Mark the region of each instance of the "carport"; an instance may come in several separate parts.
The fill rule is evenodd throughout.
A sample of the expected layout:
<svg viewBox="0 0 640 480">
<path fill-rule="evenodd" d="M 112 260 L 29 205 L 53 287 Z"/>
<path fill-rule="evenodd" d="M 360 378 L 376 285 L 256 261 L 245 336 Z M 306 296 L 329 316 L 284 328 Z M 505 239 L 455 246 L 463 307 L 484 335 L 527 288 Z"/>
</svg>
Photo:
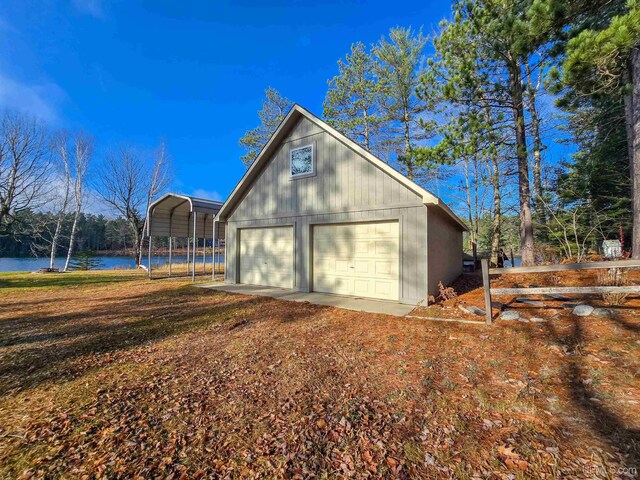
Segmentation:
<svg viewBox="0 0 640 480">
<path fill-rule="evenodd" d="M 214 220 L 223 203 L 216 201 L 179 194 L 169 193 L 150 204 L 147 214 L 146 233 L 148 240 L 148 276 L 152 279 L 152 241 L 154 237 L 168 237 L 168 275 L 172 276 L 173 251 L 176 239 L 181 238 L 186 238 L 187 244 L 187 274 L 191 275 L 194 282 L 196 274 L 196 262 L 201 239 L 202 249 L 202 274 L 206 273 L 207 258 L 206 251 L 207 241 L 211 241 L 212 251 L 212 279 L 215 275 L 215 269 L 221 257 L 224 244 L 224 226 Z"/>
</svg>

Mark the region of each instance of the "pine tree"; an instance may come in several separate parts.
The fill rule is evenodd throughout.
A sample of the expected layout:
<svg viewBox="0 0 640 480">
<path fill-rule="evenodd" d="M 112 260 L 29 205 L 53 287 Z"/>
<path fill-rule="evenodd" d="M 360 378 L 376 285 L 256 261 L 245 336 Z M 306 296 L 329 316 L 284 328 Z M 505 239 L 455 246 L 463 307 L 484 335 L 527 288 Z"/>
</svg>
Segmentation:
<svg viewBox="0 0 640 480">
<path fill-rule="evenodd" d="M 266 98 L 262 104 L 262 108 L 258 113 L 261 122 L 259 126 L 251 130 L 246 131 L 239 141 L 240 145 L 246 150 L 245 154 L 241 157 L 242 162 L 249 167 L 290 110 L 293 104 L 290 100 L 282 96 L 275 88 L 269 87 L 265 91 Z"/>
<path fill-rule="evenodd" d="M 630 181 L 628 170 L 623 100 L 615 97 L 604 97 L 598 100 L 573 94 L 571 103 L 566 95 L 561 105 L 567 113 L 567 125 L 565 129 L 571 134 L 572 142 L 576 144 L 577 150 L 569 162 L 565 162 L 556 179 L 555 191 L 559 200 L 559 210 L 564 210 L 576 205 L 582 206 L 589 215 L 581 229 L 589 229 L 598 223 L 599 231 L 605 238 L 617 238 L 619 226 L 630 232 L 632 224 L 630 190 Z"/>
<path fill-rule="evenodd" d="M 453 21 L 442 23 L 442 30 L 436 42 L 436 49 L 442 50 L 448 57 L 444 65 L 443 76 L 439 81 L 443 82 L 443 92 L 447 100 L 457 106 L 459 116 L 468 117 L 466 122 L 476 130 L 489 132 L 507 127 L 510 131 L 506 140 L 500 142 L 511 148 L 516 161 L 520 225 L 520 247 L 523 265 L 534 263 L 534 230 L 531 205 L 532 198 L 529 175 L 529 156 L 527 138 L 527 122 L 524 85 L 526 67 L 533 64 L 532 60 L 540 44 L 531 34 L 526 16 L 528 1 L 477 0 L 456 2 L 453 6 Z M 498 187 L 499 178 L 495 178 Z"/>
<path fill-rule="evenodd" d="M 490 244 L 493 259 L 497 258 L 502 242 L 502 187 L 503 181 L 502 174 L 506 163 L 513 154 L 512 149 L 507 147 L 511 130 L 503 115 L 494 105 L 504 103 L 509 99 L 505 93 L 490 99 L 485 92 L 486 86 L 492 83 L 489 67 L 469 22 L 444 23 L 442 31 L 434 40 L 435 54 L 429 61 L 429 66 L 420 80 L 418 95 L 426 101 L 429 109 L 435 111 L 441 119 L 436 129 L 439 135 L 439 142 L 436 147 L 420 149 L 419 158 L 441 164 L 461 164 L 465 180 L 466 200 L 471 241 L 479 243 L 481 218 L 480 211 L 486 209 L 478 192 L 486 186 L 490 188 L 493 202 L 492 209 L 492 224 Z M 469 165 L 473 166 L 474 175 L 469 182 Z"/>
<path fill-rule="evenodd" d="M 420 165 L 416 157 L 415 150 L 419 145 L 420 141 L 430 137 L 433 133 L 425 129 L 425 124 L 421 124 L 421 118 L 426 107 L 423 101 L 417 96 L 416 91 L 422 71 L 423 52 L 427 39 L 423 36 L 421 30 L 415 33 L 409 28 L 396 27 L 390 30 L 388 39 L 383 37 L 374 48 L 373 52 L 381 65 L 379 76 L 385 87 L 387 101 L 385 103 L 386 117 L 394 123 L 401 133 L 395 137 L 399 139 L 398 152 L 398 162 L 401 168 L 408 178 L 413 179 L 420 176 Z"/>
<path fill-rule="evenodd" d="M 640 2 L 636 1 L 628 13 L 613 18 L 607 28 L 599 31 L 589 29 L 582 32 L 568 42 L 565 62 L 563 66 L 565 74 L 564 81 L 576 89 L 585 93 L 599 96 L 606 93 L 624 96 L 627 145 L 632 189 L 631 194 L 633 201 L 633 219 L 632 252 L 633 258 L 640 259 Z"/>
<path fill-rule="evenodd" d="M 346 56 L 345 60 L 338 60 L 338 66 L 339 74 L 329 80 L 329 89 L 325 98 L 323 115 L 329 124 L 361 145 L 368 150 L 375 151 L 380 147 L 380 129 L 384 127 L 387 120 L 382 107 L 383 96 L 386 92 L 383 84 L 378 77 L 379 69 L 375 61 L 366 49 L 363 43 L 359 42 L 351 46 L 351 53 Z"/>
<path fill-rule="evenodd" d="M 103 264 L 102 260 L 91 250 L 86 249 L 79 252 L 73 256 L 70 262 L 68 270 L 75 271 L 82 271 L 93 270 L 102 268 Z"/>
<path fill-rule="evenodd" d="M 603 97 L 614 96 L 624 101 L 627 153 L 631 182 L 632 212 L 633 216 L 632 253 L 634 258 L 640 258 L 640 2 L 636 0 L 572 0 L 536 0 L 529 13 L 536 31 L 545 33 L 555 40 L 556 48 L 563 60 L 559 76 L 562 83 L 570 89 L 569 95 L 583 95 L 598 101 Z"/>
</svg>

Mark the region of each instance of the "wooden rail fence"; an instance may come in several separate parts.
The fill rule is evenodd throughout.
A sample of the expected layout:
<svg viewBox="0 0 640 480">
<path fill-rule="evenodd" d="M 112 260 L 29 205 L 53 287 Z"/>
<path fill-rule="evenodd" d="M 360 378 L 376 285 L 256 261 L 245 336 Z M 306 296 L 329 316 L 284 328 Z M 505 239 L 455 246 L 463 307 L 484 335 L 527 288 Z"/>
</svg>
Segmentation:
<svg viewBox="0 0 640 480">
<path fill-rule="evenodd" d="M 490 268 L 487 258 L 481 260 L 486 316 L 486 324 L 492 324 L 492 318 L 491 295 L 530 295 L 553 294 L 594 294 L 613 293 L 640 294 L 640 286 L 593 286 L 571 287 L 533 287 L 511 288 L 490 288 L 490 275 L 502 274 L 543 273 L 553 272 L 604 269 L 640 267 L 640 260 L 629 260 L 609 261 L 569 264 L 565 264 L 519 267 L 505 268 Z"/>
</svg>

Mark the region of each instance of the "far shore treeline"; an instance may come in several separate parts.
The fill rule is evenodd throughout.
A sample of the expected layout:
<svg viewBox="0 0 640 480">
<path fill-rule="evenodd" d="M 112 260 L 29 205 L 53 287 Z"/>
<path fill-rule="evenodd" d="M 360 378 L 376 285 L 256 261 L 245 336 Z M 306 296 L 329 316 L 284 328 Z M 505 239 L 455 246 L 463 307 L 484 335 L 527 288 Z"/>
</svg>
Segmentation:
<svg viewBox="0 0 640 480">
<path fill-rule="evenodd" d="M 136 249 L 135 238 L 127 221 L 123 217 L 110 218 L 102 214 L 98 215 L 87 213 L 81 213 L 78 219 L 75 241 L 76 252 L 88 251 L 105 256 L 134 256 Z M 51 234 L 55 229 L 57 218 L 53 213 L 40 213 L 27 211 L 21 213 L 21 220 L 29 224 L 42 226 L 42 232 L 35 236 L 29 233 L 0 237 L 0 250 L 3 257 L 48 257 L 50 252 Z M 154 241 L 154 252 L 161 253 L 169 248 L 167 239 L 159 238 Z M 73 220 L 73 214 L 66 214 L 63 219 L 62 231 L 70 231 Z M 186 239 L 175 239 L 174 248 L 175 253 L 186 249 Z"/>
<path fill-rule="evenodd" d="M 170 181 L 169 157 L 163 142 L 152 152 L 126 143 L 107 148 L 101 158 L 94 158 L 94 141 L 91 135 L 82 131 L 71 132 L 53 129 L 38 119 L 13 111 L 4 111 L 0 119 L 0 256 L 28 256 L 49 257 L 49 269 L 69 270 L 73 255 L 80 251 L 89 250 L 130 254 L 139 263 L 143 244 L 145 219 L 149 204 L 166 189 Z M 110 211 L 109 217 L 85 213 L 89 202 L 99 210 Z M 59 255 L 65 258 L 63 264 L 56 264 Z"/>
</svg>

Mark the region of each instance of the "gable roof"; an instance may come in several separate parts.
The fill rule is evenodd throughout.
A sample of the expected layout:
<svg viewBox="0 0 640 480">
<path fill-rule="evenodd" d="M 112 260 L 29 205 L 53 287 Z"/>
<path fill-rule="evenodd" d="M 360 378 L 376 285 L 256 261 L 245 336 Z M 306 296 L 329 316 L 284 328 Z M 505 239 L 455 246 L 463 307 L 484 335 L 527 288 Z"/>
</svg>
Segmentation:
<svg viewBox="0 0 640 480">
<path fill-rule="evenodd" d="M 169 236 L 170 232 L 175 236 L 189 236 L 191 212 L 204 213 L 204 216 L 198 216 L 199 222 L 203 223 L 203 228 L 211 224 L 211 220 L 215 217 L 223 204 L 222 202 L 215 201 L 182 194 L 172 193 L 167 193 L 156 200 L 149 205 L 145 222 L 145 227 L 146 235 Z M 170 231 L 169 222 L 169 218 L 175 219 L 172 226 L 173 232 Z"/>
<path fill-rule="evenodd" d="M 243 195 L 250 187 L 277 148 L 293 126 L 297 123 L 299 119 L 304 117 L 334 137 L 409 189 L 421 196 L 424 205 L 440 208 L 456 224 L 462 229 L 466 231 L 467 227 L 443 201 L 359 145 L 299 105 L 295 104 L 264 146 L 229 196 L 218 213 L 216 220 L 224 221 L 237 202 L 241 200 Z"/>
</svg>

